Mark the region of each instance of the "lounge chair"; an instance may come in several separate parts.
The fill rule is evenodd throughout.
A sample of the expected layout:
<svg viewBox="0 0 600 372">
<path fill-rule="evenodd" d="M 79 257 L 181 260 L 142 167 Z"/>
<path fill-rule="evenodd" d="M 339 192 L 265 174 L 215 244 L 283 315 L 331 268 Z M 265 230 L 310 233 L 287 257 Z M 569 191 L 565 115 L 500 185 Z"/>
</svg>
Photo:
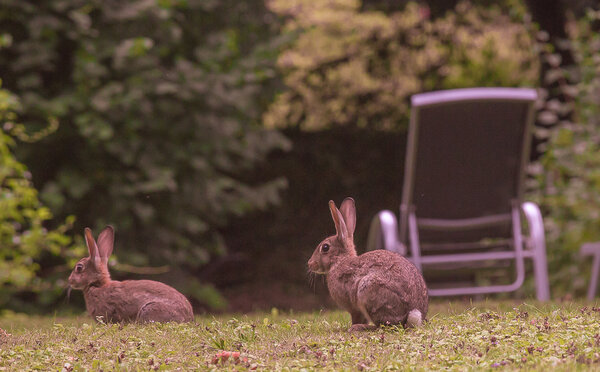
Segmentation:
<svg viewBox="0 0 600 372">
<path fill-rule="evenodd" d="M 522 286 L 526 273 L 525 259 L 533 259 L 537 300 L 548 301 L 550 297 L 547 269 L 545 241 L 542 217 L 538 205 L 522 200 L 526 169 L 530 155 L 531 134 L 537 93 L 534 89 L 511 88 L 475 88 L 431 92 L 412 96 L 412 103 L 399 222 L 393 212 L 386 210 L 377 214 L 372 223 L 368 243 L 368 249 L 385 249 L 405 255 L 421 270 L 426 267 L 448 270 L 467 267 L 509 266 L 514 267 L 514 278 L 505 283 L 486 283 L 452 284 L 451 280 L 440 288 L 430 287 L 430 296 L 472 295 L 515 291 Z M 522 216 L 527 224 L 527 235 L 522 233 Z"/>
</svg>

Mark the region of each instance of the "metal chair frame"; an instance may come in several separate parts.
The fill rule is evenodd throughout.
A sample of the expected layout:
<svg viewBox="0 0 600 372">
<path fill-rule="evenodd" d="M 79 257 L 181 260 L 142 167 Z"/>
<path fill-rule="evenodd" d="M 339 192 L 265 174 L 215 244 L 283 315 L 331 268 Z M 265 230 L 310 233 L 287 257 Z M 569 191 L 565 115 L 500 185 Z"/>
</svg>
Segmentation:
<svg viewBox="0 0 600 372">
<path fill-rule="evenodd" d="M 407 254 L 406 246 L 410 247 L 410 259 L 421 272 L 424 265 L 484 261 L 514 260 L 516 276 L 511 284 L 432 289 L 428 290 L 431 296 L 471 295 L 514 291 L 521 287 L 525 279 L 525 258 L 533 259 L 537 300 L 546 301 L 550 299 L 550 291 L 548 281 L 545 240 L 542 215 L 537 205 L 531 202 L 523 202 L 523 187 L 530 146 L 534 112 L 534 103 L 538 95 L 534 89 L 512 88 L 472 88 L 433 92 L 415 95 L 411 99 L 412 105 L 407 150 L 403 191 L 399 226 L 395 214 L 388 210 L 380 211 L 372 222 L 368 245 L 369 249 L 386 249 L 403 255 Z M 421 109 L 435 105 L 471 102 L 475 104 L 481 101 L 524 102 L 528 104 L 528 109 L 523 137 L 521 162 L 518 176 L 517 193 L 510 207 L 511 213 L 491 215 L 465 219 L 446 219 L 418 218 L 412 201 L 419 130 L 419 116 Z M 512 227 L 512 249 L 507 250 L 472 253 L 422 254 L 418 230 L 458 231 L 509 223 Z M 521 214 L 526 218 L 528 229 L 528 235 L 523 237 Z"/>
</svg>

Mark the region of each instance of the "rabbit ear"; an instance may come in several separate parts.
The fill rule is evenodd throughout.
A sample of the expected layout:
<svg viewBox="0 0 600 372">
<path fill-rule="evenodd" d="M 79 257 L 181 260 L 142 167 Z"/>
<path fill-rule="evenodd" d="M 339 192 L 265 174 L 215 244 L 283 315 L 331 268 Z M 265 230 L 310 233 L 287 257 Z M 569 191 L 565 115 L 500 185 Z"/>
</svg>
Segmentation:
<svg viewBox="0 0 600 372">
<path fill-rule="evenodd" d="M 86 227 L 84 231 L 85 232 L 84 237 L 85 235 L 86 244 L 88 248 L 89 254 L 92 261 L 94 261 L 99 258 L 99 252 L 98 247 L 93 237 L 91 229 L 90 229 Z"/>
<path fill-rule="evenodd" d="M 349 236 L 347 227 L 344 221 L 344 219 L 341 213 L 337 208 L 332 200 L 329 200 L 329 206 L 330 210 L 335 226 L 338 238 L 341 238 L 342 241 L 346 240 Z"/>
<path fill-rule="evenodd" d="M 113 249 L 114 241 L 114 231 L 113 227 L 109 225 L 99 234 L 98 240 L 99 254 L 103 262 L 108 262 L 108 259 L 112 253 Z"/>
<path fill-rule="evenodd" d="M 355 229 L 356 223 L 356 211 L 354 199 L 348 196 L 342 203 L 340 207 L 340 210 L 347 228 L 348 234 L 352 240 Z"/>
</svg>

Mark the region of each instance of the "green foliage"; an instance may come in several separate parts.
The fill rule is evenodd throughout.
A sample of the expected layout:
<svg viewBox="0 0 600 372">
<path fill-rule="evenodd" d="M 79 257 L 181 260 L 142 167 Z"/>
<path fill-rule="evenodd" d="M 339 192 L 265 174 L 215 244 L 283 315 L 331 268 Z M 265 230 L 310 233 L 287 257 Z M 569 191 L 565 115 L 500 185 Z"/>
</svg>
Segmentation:
<svg viewBox="0 0 600 372">
<path fill-rule="evenodd" d="M 67 218 L 66 223 L 51 231 L 44 227 L 52 217 L 51 212 L 39 202 L 37 192 L 30 179 L 31 175 L 23 164 L 16 160 L 12 151 L 15 144 L 13 138 L 6 132 L 15 126 L 14 121 L 16 117 L 15 110 L 19 109 L 19 102 L 16 96 L 4 89 L 0 89 L 0 123 L 3 127 L 0 131 L 0 308 L 25 308 L 32 309 L 36 304 L 44 306 L 53 305 L 61 293 L 64 286 L 64 279 L 42 272 L 40 262 L 42 258 L 54 261 L 55 267 L 73 257 L 73 254 L 81 254 L 82 250 L 71 246 L 71 240 L 65 233 L 75 220 L 71 217 Z M 27 305 L 19 298 L 26 294 L 32 297 Z"/>
<path fill-rule="evenodd" d="M 429 322 L 419 328 L 408 330 L 396 327 L 382 328 L 376 331 L 353 334 L 347 332 L 351 317 L 346 313 L 325 311 L 316 313 L 282 314 L 277 311 L 239 316 L 197 316 L 195 324 L 183 324 L 107 325 L 94 323 L 88 318 L 37 318 L 6 313 L 0 320 L 0 344 L 0 368 L 11 370 L 213 370 L 294 370 L 376 371 L 399 370 L 492 370 L 496 368 L 514 370 L 578 370 L 593 369 L 600 352 L 600 313 L 598 309 L 570 303 L 558 304 L 503 304 L 485 302 L 468 305 L 459 303 L 437 303 L 432 306 Z"/>
<path fill-rule="evenodd" d="M 600 34 L 592 29 L 592 25 L 600 19 L 600 12 L 589 12 L 587 17 L 581 20 L 573 27 L 572 48 L 579 62 L 578 72 L 562 68 L 559 54 L 546 53 L 546 57 L 552 67 L 544 77 L 551 82 L 557 82 L 557 88 L 566 98 L 566 102 L 561 102 L 556 99 L 545 102 L 544 108 L 540 114 L 539 120 L 553 129 L 540 129 L 537 133 L 549 139 L 544 155 L 541 161 L 542 167 L 537 170 L 536 187 L 538 200 L 544 207 L 551 271 L 553 275 L 553 288 L 560 293 L 567 291 L 582 291 L 587 284 L 581 277 L 573 281 L 574 274 L 582 272 L 582 263 L 577 254 L 582 243 L 600 240 L 600 110 L 598 104 L 600 100 Z M 574 122 L 558 119 L 573 110 Z"/>
<path fill-rule="evenodd" d="M 386 129 L 403 127 L 407 122 L 410 95 L 424 91 L 448 88 L 476 86 L 530 86 L 536 84 L 538 65 L 527 30 L 518 19 L 514 21 L 497 7 L 477 7 L 468 2 L 460 2 L 454 11 L 441 18 L 430 19 L 428 7 L 410 2 L 404 10 L 388 13 L 373 10 L 363 11 L 359 0 L 303 0 L 294 2 L 275 0 L 270 3 L 271 9 L 277 13 L 287 17 L 286 31 L 298 34 L 297 41 L 279 56 L 278 65 L 283 72 L 286 91 L 279 95 L 264 117 L 266 125 L 272 127 L 298 127 L 313 130 L 335 126 L 353 126 Z"/>
<path fill-rule="evenodd" d="M 290 144 L 278 132 L 262 129 L 258 120 L 272 93 L 270 86 L 279 39 L 272 37 L 278 26 L 264 9 L 262 1 L 241 2 L 235 1 L 173 0 L 149 1 L 61 0 L 49 2 L 25 2 L 14 0 L 3 2 L 0 12 L 0 24 L 7 26 L 4 32 L 11 44 L 0 53 L 0 63 L 8 73 L 7 86 L 22 98 L 23 122 L 33 131 L 35 118 L 57 117 L 61 124 L 56 133 L 35 146 L 19 145 L 19 153 L 31 167 L 43 199 L 57 216 L 78 215 L 77 231 L 90 224 L 97 229 L 110 222 L 117 228 L 115 253 L 121 261 L 136 265 L 165 264 L 189 274 L 225 248 L 217 231 L 231 217 L 278 203 L 280 191 L 287 184 L 280 178 L 250 183 L 243 176 L 274 149 L 286 149 Z"/>
</svg>

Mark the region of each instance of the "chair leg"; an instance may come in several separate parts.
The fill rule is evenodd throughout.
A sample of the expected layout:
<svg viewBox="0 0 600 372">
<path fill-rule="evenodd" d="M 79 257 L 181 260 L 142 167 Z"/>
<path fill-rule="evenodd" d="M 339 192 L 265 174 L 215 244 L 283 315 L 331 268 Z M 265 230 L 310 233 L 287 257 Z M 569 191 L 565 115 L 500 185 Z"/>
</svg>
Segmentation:
<svg viewBox="0 0 600 372">
<path fill-rule="evenodd" d="M 591 277 L 587 295 L 588 300 L 592 301 L 595 297 L 597 291 L 598 279 L 600 268 L 600 253 L 596 253 L 593 260 Z"/>
<path fill-rule="evenodd" d="M 536 286 L 536 296 L 539 301 L 546 301 L 550 300 L 550 292 L 548 275 L 546 250 L 543 221 L 541 213 L 537 205 L 531 202 L 527 202 L 522 205 L 523 211 L 528 222 L 529 230 L 530 243 L 534 252 L 533 261 Z"/>
<path fill-rule="evenodd" d="M 541 248 L 537 247 L 537 250 L 534 257 L 534 271 L 536 283 L 536 293 L 538 301 L 550 301 L 550 296 L 549 281 L 547 267 L 547 261 L 545 247 Z"/>
</svg>

